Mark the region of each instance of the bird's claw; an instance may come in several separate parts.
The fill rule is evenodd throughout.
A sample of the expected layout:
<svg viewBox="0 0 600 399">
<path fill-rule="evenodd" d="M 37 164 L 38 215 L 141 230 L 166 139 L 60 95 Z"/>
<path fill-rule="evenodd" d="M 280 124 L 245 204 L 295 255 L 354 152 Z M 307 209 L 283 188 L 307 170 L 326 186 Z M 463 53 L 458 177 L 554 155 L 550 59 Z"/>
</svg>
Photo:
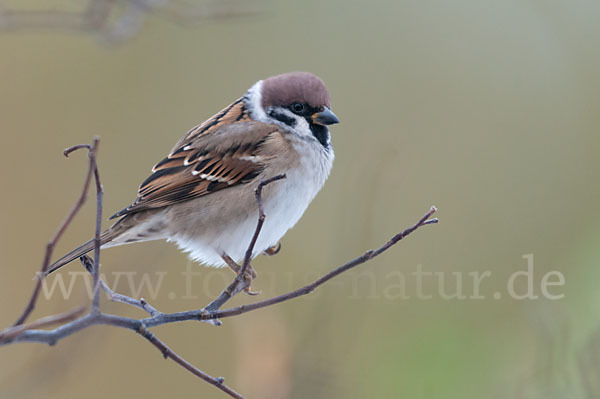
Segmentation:
<svg viewBox="0 0 600 399">
<path fill-rule="evenodd" d="M 262 293 L 262 291 L 252 291 L 250 286 L 249 286 L 244 289 L 244 291 L 245 293 L 250 296 L 256 296 Z"/>
<path fill-rule="evenodd" d="M 242 291 L 242 290 L 248 294 L 253 296 L 257 295 L 261 293 L 260 291 L 252 291 L 251 288 L 252 281 L 257 277 L 257 272 L 249 263 L 244 273 L 241 277 L 241 281 L 242 285 L 238 287 L 235 291 L 236 293 Z M 240 278 L 240 274 L 242 270 L 242 266 L 236 263 L 232 258 L 225 254 L 223 254 L 222 257 L 225 262 L 232 271 Z"/>
<path fill-rule="evenodd" d="M 248 294 L 248 295 L 255 296 L 260 294 L 260 291 L 252 291 L 251 289 L 251 285 L 253 281 L 257 276 L 257 272 L 253 269 L 251 265 L 248 265 L 248 267 L 243 277 L 245 287 L 244 288 L 244 292 Z"/>
<path fill-rule="evenodd" d="M 281 243 L 278 243 L 278 244 L 267 249 L 264 252 L 265 255 L 272 256 L 276 255 L 280 252 L 281 248 Z"/>
</svg>

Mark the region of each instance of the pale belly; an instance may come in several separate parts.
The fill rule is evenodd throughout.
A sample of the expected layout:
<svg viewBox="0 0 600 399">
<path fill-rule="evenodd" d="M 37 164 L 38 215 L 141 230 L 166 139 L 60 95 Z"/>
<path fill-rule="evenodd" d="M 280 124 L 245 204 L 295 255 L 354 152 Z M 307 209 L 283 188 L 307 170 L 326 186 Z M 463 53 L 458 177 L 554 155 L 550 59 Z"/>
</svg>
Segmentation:
<svg viewBox="0 0 600 399">
<path fill-rule="evenodd" d="M 223 204 L 213 204 L 212 213 L 233 214 L 241 207 L 248 210 L 240 215 L 232 218 L 219 218 L 217 222 L 207 222 L 207 213 L 199 213 L 194 226 L 198 227 L 192 234 L 192 228 L 171 235 L 168 240 L 174 242 L 193 259 L 206 265 L 219 267 L 226 266 L 221 255 L 226 254 L 237 261 L 242 261 L 254 233 L 258 222 L 258 207 L 252 190 L 245 190 L 249 194 L 240 198 L 239 203 Z M 252 254 L 253 258 L 278 243 L 288 230 L 296 224 L 324 183 L 331 168 L 333 157 L 316 161 L 312 159 L 305 160 L 303 167 L 286 172 L 286 179 L 274 182 L 264 190 L 264 207 L 266 218 Z"/>
</svg>

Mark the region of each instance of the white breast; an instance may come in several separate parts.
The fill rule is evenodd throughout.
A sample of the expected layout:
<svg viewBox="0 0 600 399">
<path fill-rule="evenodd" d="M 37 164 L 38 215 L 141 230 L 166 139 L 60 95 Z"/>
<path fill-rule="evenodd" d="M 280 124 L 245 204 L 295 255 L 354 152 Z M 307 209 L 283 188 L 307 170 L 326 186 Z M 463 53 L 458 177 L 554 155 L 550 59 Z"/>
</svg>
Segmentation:
<svg viewBox="0 0 600 399">
<path fill-rule="evenodd" d="M 282 184 L 281 190 L 274 196 L 265 201 L 265 211 L 266 217 L 264 229 L 259 239 L 258 254 L 270 247 L 277 244 L 284 234 L 298 222 L 310 203 L 323 186 L 331 170 L 333 161 L 333 150 L 326 152 L 321 148 L 317 151 L 306 152 L 301 158 L 300 167 L 286 173 L 287 179 L 272 184 Z M 314 145 L 314 143 L 305 143 L 305 145 Z"/>
<path fill-rule="evenodd" d="M 264 225 L 255 246 L 253 258 L 279 242 L 286 232 L 296 224 L 325 182 L 331 170 L 334 156 L 332 147 L 327 151 L 316 141 L 302 141 L 295 144 L 301 155 L 299 162 L 293 169 L 283 170 L 279 173 L 286 173 L 286 179 L 272 183 L 270 195 L 264 198 L 264 208 L 266 217 Z M 258 210 L 244 219 L 227 221 L 228 225 L 219 225 L 220 234 L 213 234 L 209 231 L 203 234 L 193 236 L 178 234 L 173 236 L 168 240 L 176 242 L 179 247 L 189 253 L 190 257 L 207 265 L 219 267 L 226 266 L 221 257 L 224 252 L 238 262 L 242 260 L 256 227 L 258 218 Z M 268 178 L 273 176 L 263 176 Z"/>
</svg>

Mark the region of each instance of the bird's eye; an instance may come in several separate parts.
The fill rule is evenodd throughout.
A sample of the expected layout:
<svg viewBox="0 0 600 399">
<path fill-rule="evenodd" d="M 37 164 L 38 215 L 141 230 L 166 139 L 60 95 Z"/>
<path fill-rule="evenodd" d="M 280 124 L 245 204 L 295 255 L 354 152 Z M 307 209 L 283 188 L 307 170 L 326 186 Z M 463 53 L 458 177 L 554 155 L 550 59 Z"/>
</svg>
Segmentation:
<svg viewBox="0 0 600 399">
<path fill-rule="evenodd" d="M 295 102 L 291 104 L 290 109 L 295 113 L 300 114 L 306 111 L 306 104 L 304 104 L 299 102 Z"/>
</svg>

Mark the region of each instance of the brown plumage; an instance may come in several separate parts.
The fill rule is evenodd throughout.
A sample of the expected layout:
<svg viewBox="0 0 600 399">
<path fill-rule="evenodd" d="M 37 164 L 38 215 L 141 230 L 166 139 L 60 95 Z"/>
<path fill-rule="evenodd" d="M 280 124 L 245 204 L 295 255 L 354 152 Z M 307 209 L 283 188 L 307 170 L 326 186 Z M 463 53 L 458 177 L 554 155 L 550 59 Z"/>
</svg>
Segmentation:
<svg viewBox="0 0 600 399">
<path fill-rule="evenodd" d="M 187 140 L 167 157 L 153 168 L 153 174 L 143 182 L 138 191 L 138 197 L 134 203 L 111 217 L 115 218 L 144 210 L 159 208 L 195 198 L 251 180 L 259 174 L 262 169 L 262 157 L 259 152 L 261 146 L 269 135 L 277 131 L 277 126 L 243 120 L 230 125 L 222 125 L 220 129 L 215 129 L 195 135 L 192 141 Z"/>
<path fill-rule="evenodd" d="M 137 198 L 131 205 L 111 217 L 120 219 L 101 235 L 102 248 L 134 242 L 161 239 L 173 240 L 195 258 L 214 265 L 223 265 L 222 257 L 225 253 L 238 260 L 242 256 L 255 226 L 257 210 L 253 191 L 261 180 L 283 173 L 287 174 L 287 179 L 265 189 L 264 196 L 265 209 L 272 217 L 266 224 L 256 246 L 257 254 L 276 244 L 286 231 L 295 224 L 327 178 L 333 159 L 333 152 L 328 140 L 329 134 L 325 124 L 337 123 L 337 118 L 329 109 L 329 93 L 321 80 L 310 73 L 294 72 L 259 81 L 242 97 L 184 135 L 167 156 L 153 167 L 152 173 L 139 187 Z M 90 240 L 52 264 L 48 273 L 92 250 L 94 243 Z M 292 105 L 298 102 L 305 104 L 310 113 L 295 114 Z M 273 109 L 281 119 L 270 116 Z M 294 121 L 289 126 L 285 121 Z M 319 140 L 315 136 L 318 129 Z"/>
</svg>

